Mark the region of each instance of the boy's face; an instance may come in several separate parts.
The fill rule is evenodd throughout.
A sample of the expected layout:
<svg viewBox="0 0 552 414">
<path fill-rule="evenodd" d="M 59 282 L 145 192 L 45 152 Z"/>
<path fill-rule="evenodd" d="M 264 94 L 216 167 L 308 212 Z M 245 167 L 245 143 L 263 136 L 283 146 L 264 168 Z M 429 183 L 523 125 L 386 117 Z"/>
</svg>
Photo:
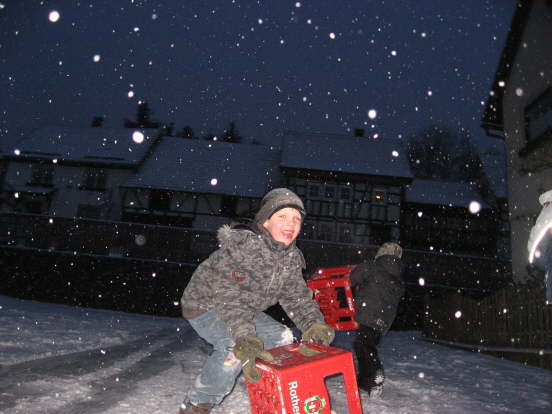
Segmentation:
<svg viewBox="0 0 552 414">
<path fill-rule="evenodd" d="M 302 222 L 302 217 L 299 211 L 291 207 L 287 207 L 277 211 L 267 220 L 263 223 L 263 227 L 267 230 L 276 241 L 283 243 L 287 247 L 296 239 L 300 231 Z"/>
</svg>

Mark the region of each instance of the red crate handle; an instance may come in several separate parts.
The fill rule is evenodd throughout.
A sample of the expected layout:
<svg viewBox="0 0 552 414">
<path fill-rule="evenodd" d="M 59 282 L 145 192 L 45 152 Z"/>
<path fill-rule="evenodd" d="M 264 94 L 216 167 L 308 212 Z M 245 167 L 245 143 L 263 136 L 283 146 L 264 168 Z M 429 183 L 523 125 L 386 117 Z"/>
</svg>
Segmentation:
<svg viewBox="0 0 552 414">
<path fill-rule="evenodd" d="M 316 270 L 311 276 L 308 280 L 316 280 L 328 278 L 338 276 L 350 276 L 350 274 L 358 265 L 346 265 L 344 266 L 335 267 L 321 268 Z"/>
</svg>

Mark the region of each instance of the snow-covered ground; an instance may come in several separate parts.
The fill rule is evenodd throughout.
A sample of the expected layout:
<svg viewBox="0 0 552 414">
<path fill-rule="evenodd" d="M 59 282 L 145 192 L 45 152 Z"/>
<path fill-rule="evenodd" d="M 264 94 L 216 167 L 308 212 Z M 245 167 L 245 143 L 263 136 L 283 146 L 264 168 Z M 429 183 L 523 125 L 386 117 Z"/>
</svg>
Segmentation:
<svg viewBox="0 0 552 414">
<path fill-rule="evenodd" d="M 96 413 L 119 414 L 174 414 L 187 389 L 200 369 L 209 348 L 193 331 L 184 320 L 131 314 L 26 301 L 0 296 L 0 412 L 8 414 L 91 414 Z M 433 344 L 420 340 L 418 332 L 390 332 L 381 345 L 381 352 L 387 375 L 386 385 L 381 399 L 370 401 L 362 391 L 364 413 L 470 413 L 552 413 L 552 372 L 488 356 Z M 213 414 L 249 414 L 249 403 L 244 381 L 240 377 L 233 392 Z M 333 378 L 327 381 L 332 401 L 332 409 L 337 414 L 348 413 L 341 379 Z"/>
</svg>

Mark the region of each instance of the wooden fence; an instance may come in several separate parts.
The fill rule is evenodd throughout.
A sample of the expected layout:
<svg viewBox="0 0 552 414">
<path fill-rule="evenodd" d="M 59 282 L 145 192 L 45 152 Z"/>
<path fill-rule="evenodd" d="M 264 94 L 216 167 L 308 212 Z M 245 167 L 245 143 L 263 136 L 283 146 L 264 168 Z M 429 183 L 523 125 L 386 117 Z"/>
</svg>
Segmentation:
<svg viewBox="0 0 552 414">
<path fill-rule="evenodd" d="M 474 350 L 499 354 L 505 357 L 552 369 L 552 305 L 546 304 L 544 287 L 540 286 L 536 287 L 510 286 L 484 298 L 478 299 L 456 293 L 435 297 L 425 296 L 425 307 L 424 334 L 427 338 L 473 345 Z"/>
</svg>

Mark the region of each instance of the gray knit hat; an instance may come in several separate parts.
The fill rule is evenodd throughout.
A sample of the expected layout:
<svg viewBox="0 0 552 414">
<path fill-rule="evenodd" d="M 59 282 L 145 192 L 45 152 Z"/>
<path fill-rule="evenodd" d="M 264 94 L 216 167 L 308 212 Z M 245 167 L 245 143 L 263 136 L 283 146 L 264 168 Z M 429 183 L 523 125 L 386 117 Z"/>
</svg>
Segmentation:
<svg viewBox="0 0 552 414">
<path fill-rule="evenodd" d="M 302 200 L 292 191 L 286 188 L 277 188 L 268 192 L 261 201 L 259 212 L 256 213 L 254 221 L 262 225 L 267 220 L 277 211 L 287 207 L 292 207 L 299 211 L 303 218 L 306 214 L 306 212 Z"/>
<path fill-rule="evenodd" d="M 389 255 L 399 257 L 397 258 L 402 258 L 402 251 L 403 253 L 401 246 L 396 243 L 390 242 L 385 242 L 387 243 L 382 244 L 378 250 L 375 256 L 374 260 L 380 257 L 380 256 Z"/>
</svg>

